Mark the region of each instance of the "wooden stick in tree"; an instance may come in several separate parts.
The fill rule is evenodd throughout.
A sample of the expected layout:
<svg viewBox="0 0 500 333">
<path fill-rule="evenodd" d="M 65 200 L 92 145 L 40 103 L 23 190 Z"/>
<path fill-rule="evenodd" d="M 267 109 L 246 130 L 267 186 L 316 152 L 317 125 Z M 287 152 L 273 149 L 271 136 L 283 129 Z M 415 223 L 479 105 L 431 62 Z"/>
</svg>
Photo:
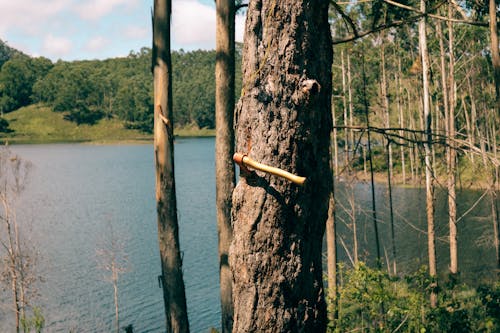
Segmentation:
<svg viewBox="0 0 500 333">
<path fill-rule="evenodd" d="M 307 179 L 304 177 L 298 176 L 278 168 L 269 166 L 258 162 L 252 159 L 246 155 L 239 153 L 235 153 L 233 156 L 233 160 L 242 168 L 247 169 L 247 167 L 251 167 L 253 169 L 268 173 L 276 176 L 284 178 L 298 185 L 303 185 Z"/>
</svg>

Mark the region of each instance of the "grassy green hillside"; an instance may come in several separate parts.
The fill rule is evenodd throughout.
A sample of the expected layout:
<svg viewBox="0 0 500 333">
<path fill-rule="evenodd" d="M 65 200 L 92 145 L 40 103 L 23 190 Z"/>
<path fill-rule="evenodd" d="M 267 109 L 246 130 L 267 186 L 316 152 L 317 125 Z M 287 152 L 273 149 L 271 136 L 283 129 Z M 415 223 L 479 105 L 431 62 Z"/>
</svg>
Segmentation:
<svg viewBox="0 0 500 333">
<path fill-rule="evenodd" d="M 10 123 L 9 128 L 14 132 L 0 135 L 0 141 L 12 143 L 39 143 L 62 142 L 95 142 L 100 143 L 124 141 L 143 141 L 150 140 L 153 136 L 134 130 L 128 130 L 124 128 L 121 121 L 114 119 L 104 119 L 100 121 L 95 125 L 79 125 L 63 119 L 63 114 L 53 112 L 50 108 L 38 105 L 31 105 L 33 106 L 24 107 L 5 115 L 5 119 Z"/>
<path fill-rule="evenodd" d="M 64 142 L 82 142 L 105 143 L 128 142 L 150 142 L 153 136 L 136 130 L 125 129 L 121 120 L 113 119 L 103 119 L 94 125 L 77 125 L 73 122 L 64 120 L 62 113 L 54 113 L 51 108 L 39 105 L 32 105 L 30 106 L 21 108 L 5 115 L 5 119 L 10 123 L 9 128 L 14 132 L 5 134 L 0 134 L 0 142 L 19 143 L 41 143 Z M 175 130 L 176 136 L 214 136 L 214 130 L 199 129 L 194 127 L 183 127 Z"/>
</svg>

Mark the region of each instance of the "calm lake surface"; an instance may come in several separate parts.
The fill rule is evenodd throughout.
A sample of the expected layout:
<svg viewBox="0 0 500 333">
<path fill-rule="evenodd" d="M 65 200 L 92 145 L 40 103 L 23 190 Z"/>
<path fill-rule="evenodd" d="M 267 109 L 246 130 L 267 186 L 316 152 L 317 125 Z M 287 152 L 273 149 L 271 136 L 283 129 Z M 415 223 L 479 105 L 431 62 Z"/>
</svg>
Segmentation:
<svg viewBox="0 0 500 333">
<path fill-rule="evenodd" d="M 36 303 L 42 308 L 46 321 L 46 332 L 107 332 L 112 329 L 114 319 L 113 286 L 105 277 L 107 273 L 99 268 L 97 250 L 105 240 L 110 238 L 109 225 L 113 227 L 114 237 L 126 240 L 125 251 L 131 268 L 119 279 L 120 326 L 133 325 L 136 332 L 163 332 L 164 322 L 162 292 L 158 284 L 160 262 L 158 250 L 154 188 L 153 146 L 149 145 L 128 145 L 102 146 L 71 144 L 15 146 L 10 149 L 34 165 L 29 186 L 23 196 L 19 219 L 31 225 L 30 240 L 40 251 L 38 269 L 45 282 L 38 284 L 40 296 Z M 210 138 L 178 139 L 175 144 L 176 174 L 181 247 L 184 255 L 184 272 L 190 324 L 192 332 L 208 332 L 209 327 L 220 327 L 216 216 L 215 210 L 214 139 Z M 422 191 L 418 189 L 398 188 L 394 194 L 396 233 L 399 266 L 401 271 L 413 271 L 426 262 L 425 201 Z M 459 223 L 460 263 L 464 278 L 472 280 L 490 279 L 493 275 L 494 257 L 489 203 L 487 195 Z M 360 256 L 369 261 L 373 259 L 373 230 L 371 218 L 371 198 L 368 184 L 356 183 L 354 187 Z M 437 207 L 438 257 L 441 270 L 446 270 L 448 258 L 446 238 L 447 229 L 446 204 L 444 193 L 438 193 Z M 385 185 L 381 184 L 377 186 L 377 207 L 382 243 L 390 256 L 390 233 Z M 352 241 L 352 233 L 347 225 L 351 221 L 339 207 L 339 234 L 350 252 Z M 469 209 L 483 193 L 468 191 L 459 193 L 459 216 Z M 0 308 L 0 332 L 12 331 L 11 315 L 6 308 Z M 349 187 L 340 182 L 337 187 L 337 197 L 345 205 Z M 349 262 L 349 256 L 339 243 L 340 259 Z"/>
</svg>

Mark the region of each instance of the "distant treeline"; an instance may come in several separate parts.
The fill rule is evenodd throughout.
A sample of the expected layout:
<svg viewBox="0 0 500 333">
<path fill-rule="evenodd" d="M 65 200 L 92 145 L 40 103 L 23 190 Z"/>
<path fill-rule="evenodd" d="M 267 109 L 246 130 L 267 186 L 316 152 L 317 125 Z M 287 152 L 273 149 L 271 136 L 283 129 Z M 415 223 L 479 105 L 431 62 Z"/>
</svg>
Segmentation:
<svg viewBox="0 0 500 333">
<path fill-rule="evenodd" d="M 31 58 L 7 47 L 0 40 L 0 59 L 4 59 L 0 64 L 0 112 L 4 114 L 34 103 L 43 103 L 53 108 L 54 112 L 63 112 L 66 119 L 81 124 L 94 124 L 104 117 L 121 119 L 126 127 L 151 132 L 153 127 L 153 83 L 151 69 L 151 49 L 143 48 L 137 52 L 132 52 L 126 57 L 103 60 L 60 62 L 52 63 L 47 57 Z M 174 121 L 177 126 L 196 126 L 200 128 L 215 128 L 215 51 L 201 51 L 185 52 L 181 50 L 172 52 Z M 236 92 L 240 92 L 241 80 L 238 76 Z M 237 68 L 240 60 L 238 51 Z"/>
</svg>

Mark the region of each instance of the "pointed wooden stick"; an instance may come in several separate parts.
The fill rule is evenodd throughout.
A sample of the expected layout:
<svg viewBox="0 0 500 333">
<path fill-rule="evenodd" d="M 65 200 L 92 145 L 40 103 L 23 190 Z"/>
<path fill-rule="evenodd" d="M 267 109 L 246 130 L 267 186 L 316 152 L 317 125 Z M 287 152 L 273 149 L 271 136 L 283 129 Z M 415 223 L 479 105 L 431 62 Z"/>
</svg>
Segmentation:
<svg viewBox="0 0 500 333">
<path fill-rule="evenodd" d="M 251 167 L 253 169 L 268 173 L 276 176 L 284 178 L 298 185 L 303 185 L 307 179 L 304 177 L 298 176 L 278 168 L 269 166 L 261 163 L 257 162 L 246 155 L 239 153 L 235 153 L 233 156 L 233 160 L 242 168 L 247 169 L 247 167 Z"/>
</svg>

